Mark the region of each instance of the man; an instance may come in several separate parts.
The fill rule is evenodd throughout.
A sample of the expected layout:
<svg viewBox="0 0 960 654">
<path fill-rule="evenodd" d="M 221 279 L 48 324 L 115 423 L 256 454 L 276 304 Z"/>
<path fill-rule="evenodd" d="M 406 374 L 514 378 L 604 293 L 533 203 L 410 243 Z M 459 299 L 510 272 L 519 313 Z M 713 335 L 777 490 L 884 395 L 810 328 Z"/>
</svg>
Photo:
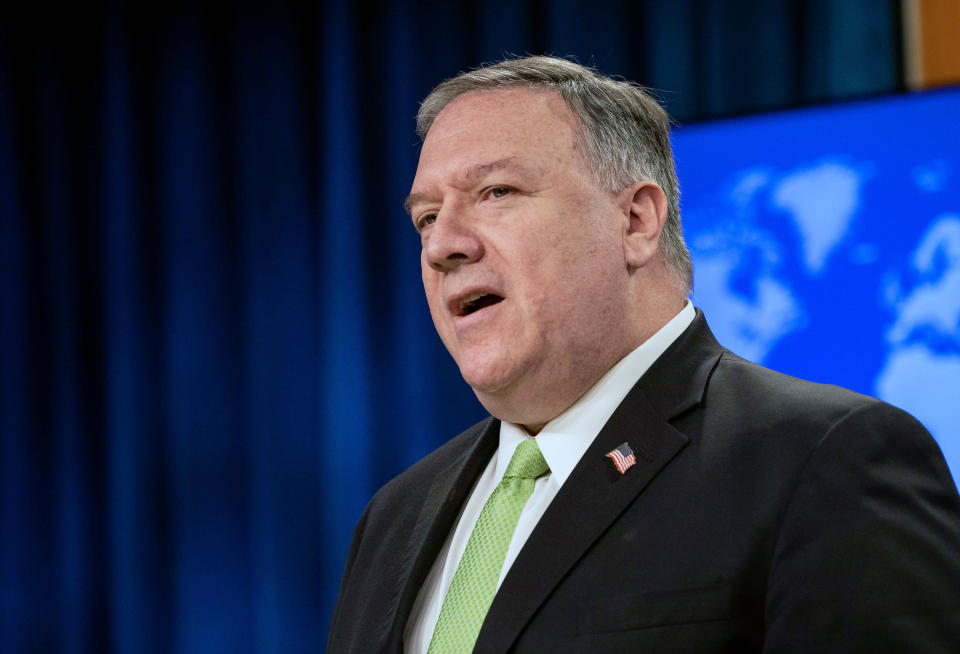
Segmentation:
<svg viewBox="0 0 960 654">
<path fill-rule="evenodd" d="M 327 645 L 330 652 L 836 652 L 960 652 L 960 499 L 938 447 L 916 420 L 887 404 L 841 389 L 792 379 L 744 361 L 717 345 L 701 314 L 686 301 L 693 277 L 683 241 L 666 113 L 639 88 L 561 59 L 531 57 L 480 68 L 443 83 L 423 102 L 417 121 L 423 144 L 407 207 L 422 237 L 422 280 L 435 326 L 466 380 L 493 418 L 471 427 L 388 484 L 371 500 L 355 532 Z"/>
</svg>

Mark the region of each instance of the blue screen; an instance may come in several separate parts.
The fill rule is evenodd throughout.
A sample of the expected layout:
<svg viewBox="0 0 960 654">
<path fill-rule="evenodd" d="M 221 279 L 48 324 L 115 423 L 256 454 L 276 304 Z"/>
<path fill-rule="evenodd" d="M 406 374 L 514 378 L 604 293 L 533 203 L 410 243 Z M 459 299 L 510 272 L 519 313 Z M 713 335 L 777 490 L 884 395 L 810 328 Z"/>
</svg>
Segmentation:
<svg viewBox="0 0 960 654">
<path fill-rule="evenodd" d="M 960 90 L 952 89 L 675 128 L 673 139 L 680 183 L 685 232 L 695 266 L 694 303 L 703 309 L 719 341 L 739 355 L 793 376 L 844 386 L 880 398 L 915 415 L 938 440 L 956 481 L 960 476 L 960 144 Z"/>
</svg>

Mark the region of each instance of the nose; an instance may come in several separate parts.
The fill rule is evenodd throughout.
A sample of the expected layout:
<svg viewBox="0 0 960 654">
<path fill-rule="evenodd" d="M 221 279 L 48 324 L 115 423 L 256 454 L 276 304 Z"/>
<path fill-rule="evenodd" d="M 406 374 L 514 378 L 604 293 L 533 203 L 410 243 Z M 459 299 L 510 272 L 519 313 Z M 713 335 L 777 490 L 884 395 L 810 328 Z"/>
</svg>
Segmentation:
<svg viewBox="0 0 960 654">
<path fill-rule="evenodd" d="M 423 249 L 426 261 L 432 269 L 438 272 L 449 272 L 464 264 L 475 262 L 483 256 L 484 249 L 482 241 L 472 226 L 463 210 L 458 210 L 453 207 L 443 207 L 437 215 L 435 221 L 424 237 Z"/>
</svg>

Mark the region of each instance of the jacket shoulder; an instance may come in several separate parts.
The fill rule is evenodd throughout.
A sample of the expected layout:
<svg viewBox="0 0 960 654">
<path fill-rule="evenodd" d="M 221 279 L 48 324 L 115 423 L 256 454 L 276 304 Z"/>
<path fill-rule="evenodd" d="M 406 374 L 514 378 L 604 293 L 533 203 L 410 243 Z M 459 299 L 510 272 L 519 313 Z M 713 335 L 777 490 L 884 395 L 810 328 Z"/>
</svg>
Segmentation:
<svg viewBox="0 0 960 654">
<path fill-rule="evenodd" d="M 771 370 L 724 351 L 713 371 L 701 405 L 701 411 L 680 419 L 683 429 L 696 438 L 700 446 L 726 459 L 744 475 L 752 474 L 751 462 L 764 461 L 764 470 L 786 479 L 795 479 L 808 464 L 844 451 L 867 459 L 912 451 L 921 452 L 936 470 L 937 477 L 950 478 L 937 443 L 925 428 L 910 414 L 878 399 L 837 386 L 803 380 Z"/>
<path fill-rule="evenodd" d="M 777 422 L 789 420 L 792 426 L 804 425 L 816 432 L 856 414 L 870 414 L 874 412 L 916 422 L 907 413 L 880 400 L 839 386 L 800 379 L 753 363 L 725 350 L 714 371 L 708 391 L 709 397 L 715 402 L 722 403 L 757 420 Z"/>
</svg>

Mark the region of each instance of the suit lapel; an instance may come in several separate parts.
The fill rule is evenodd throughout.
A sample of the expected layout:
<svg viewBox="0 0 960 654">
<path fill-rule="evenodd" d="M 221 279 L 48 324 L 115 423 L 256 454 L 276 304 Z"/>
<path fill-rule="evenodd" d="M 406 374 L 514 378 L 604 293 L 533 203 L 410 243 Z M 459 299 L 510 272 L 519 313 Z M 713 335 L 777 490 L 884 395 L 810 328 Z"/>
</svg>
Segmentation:
<svg viewBox="0 0 960 654">
<path fill-rule="evenodd" d="M 386 635 L 387 642 L 378 651 L 402 651 L 402 638 L 411 609 L 424 580 L 446 539 L 461 508 L 465 503 L 472 486 L 489 461 L 498 444 L 499 420 L 489 419 L 461 437 L 474 441 L 460 456 L 434 476 L 405 549 L 402 553 L 390 610 L 384 617 L 384 628 L 379 632 Z"/>
<path fill-rule="evenodd" d="M 530 619 L 556 586 L 581 557 L 689 441 L 667 421 L 699 403 L 711 372 L 722 352 L 699 312 L 693 323 L 650 369 L 630 392 L 592 443 L 551 504 L 523 547 L 495 597 L 479 635 L 475 652 L 506 652 Z M 625 441 L 629 442 L 637 457 L 637 463 L 622 476 L 604 455 Z M 576 516 L 576 529 L 570 529 L 570 516 Z"/>
</svg>

